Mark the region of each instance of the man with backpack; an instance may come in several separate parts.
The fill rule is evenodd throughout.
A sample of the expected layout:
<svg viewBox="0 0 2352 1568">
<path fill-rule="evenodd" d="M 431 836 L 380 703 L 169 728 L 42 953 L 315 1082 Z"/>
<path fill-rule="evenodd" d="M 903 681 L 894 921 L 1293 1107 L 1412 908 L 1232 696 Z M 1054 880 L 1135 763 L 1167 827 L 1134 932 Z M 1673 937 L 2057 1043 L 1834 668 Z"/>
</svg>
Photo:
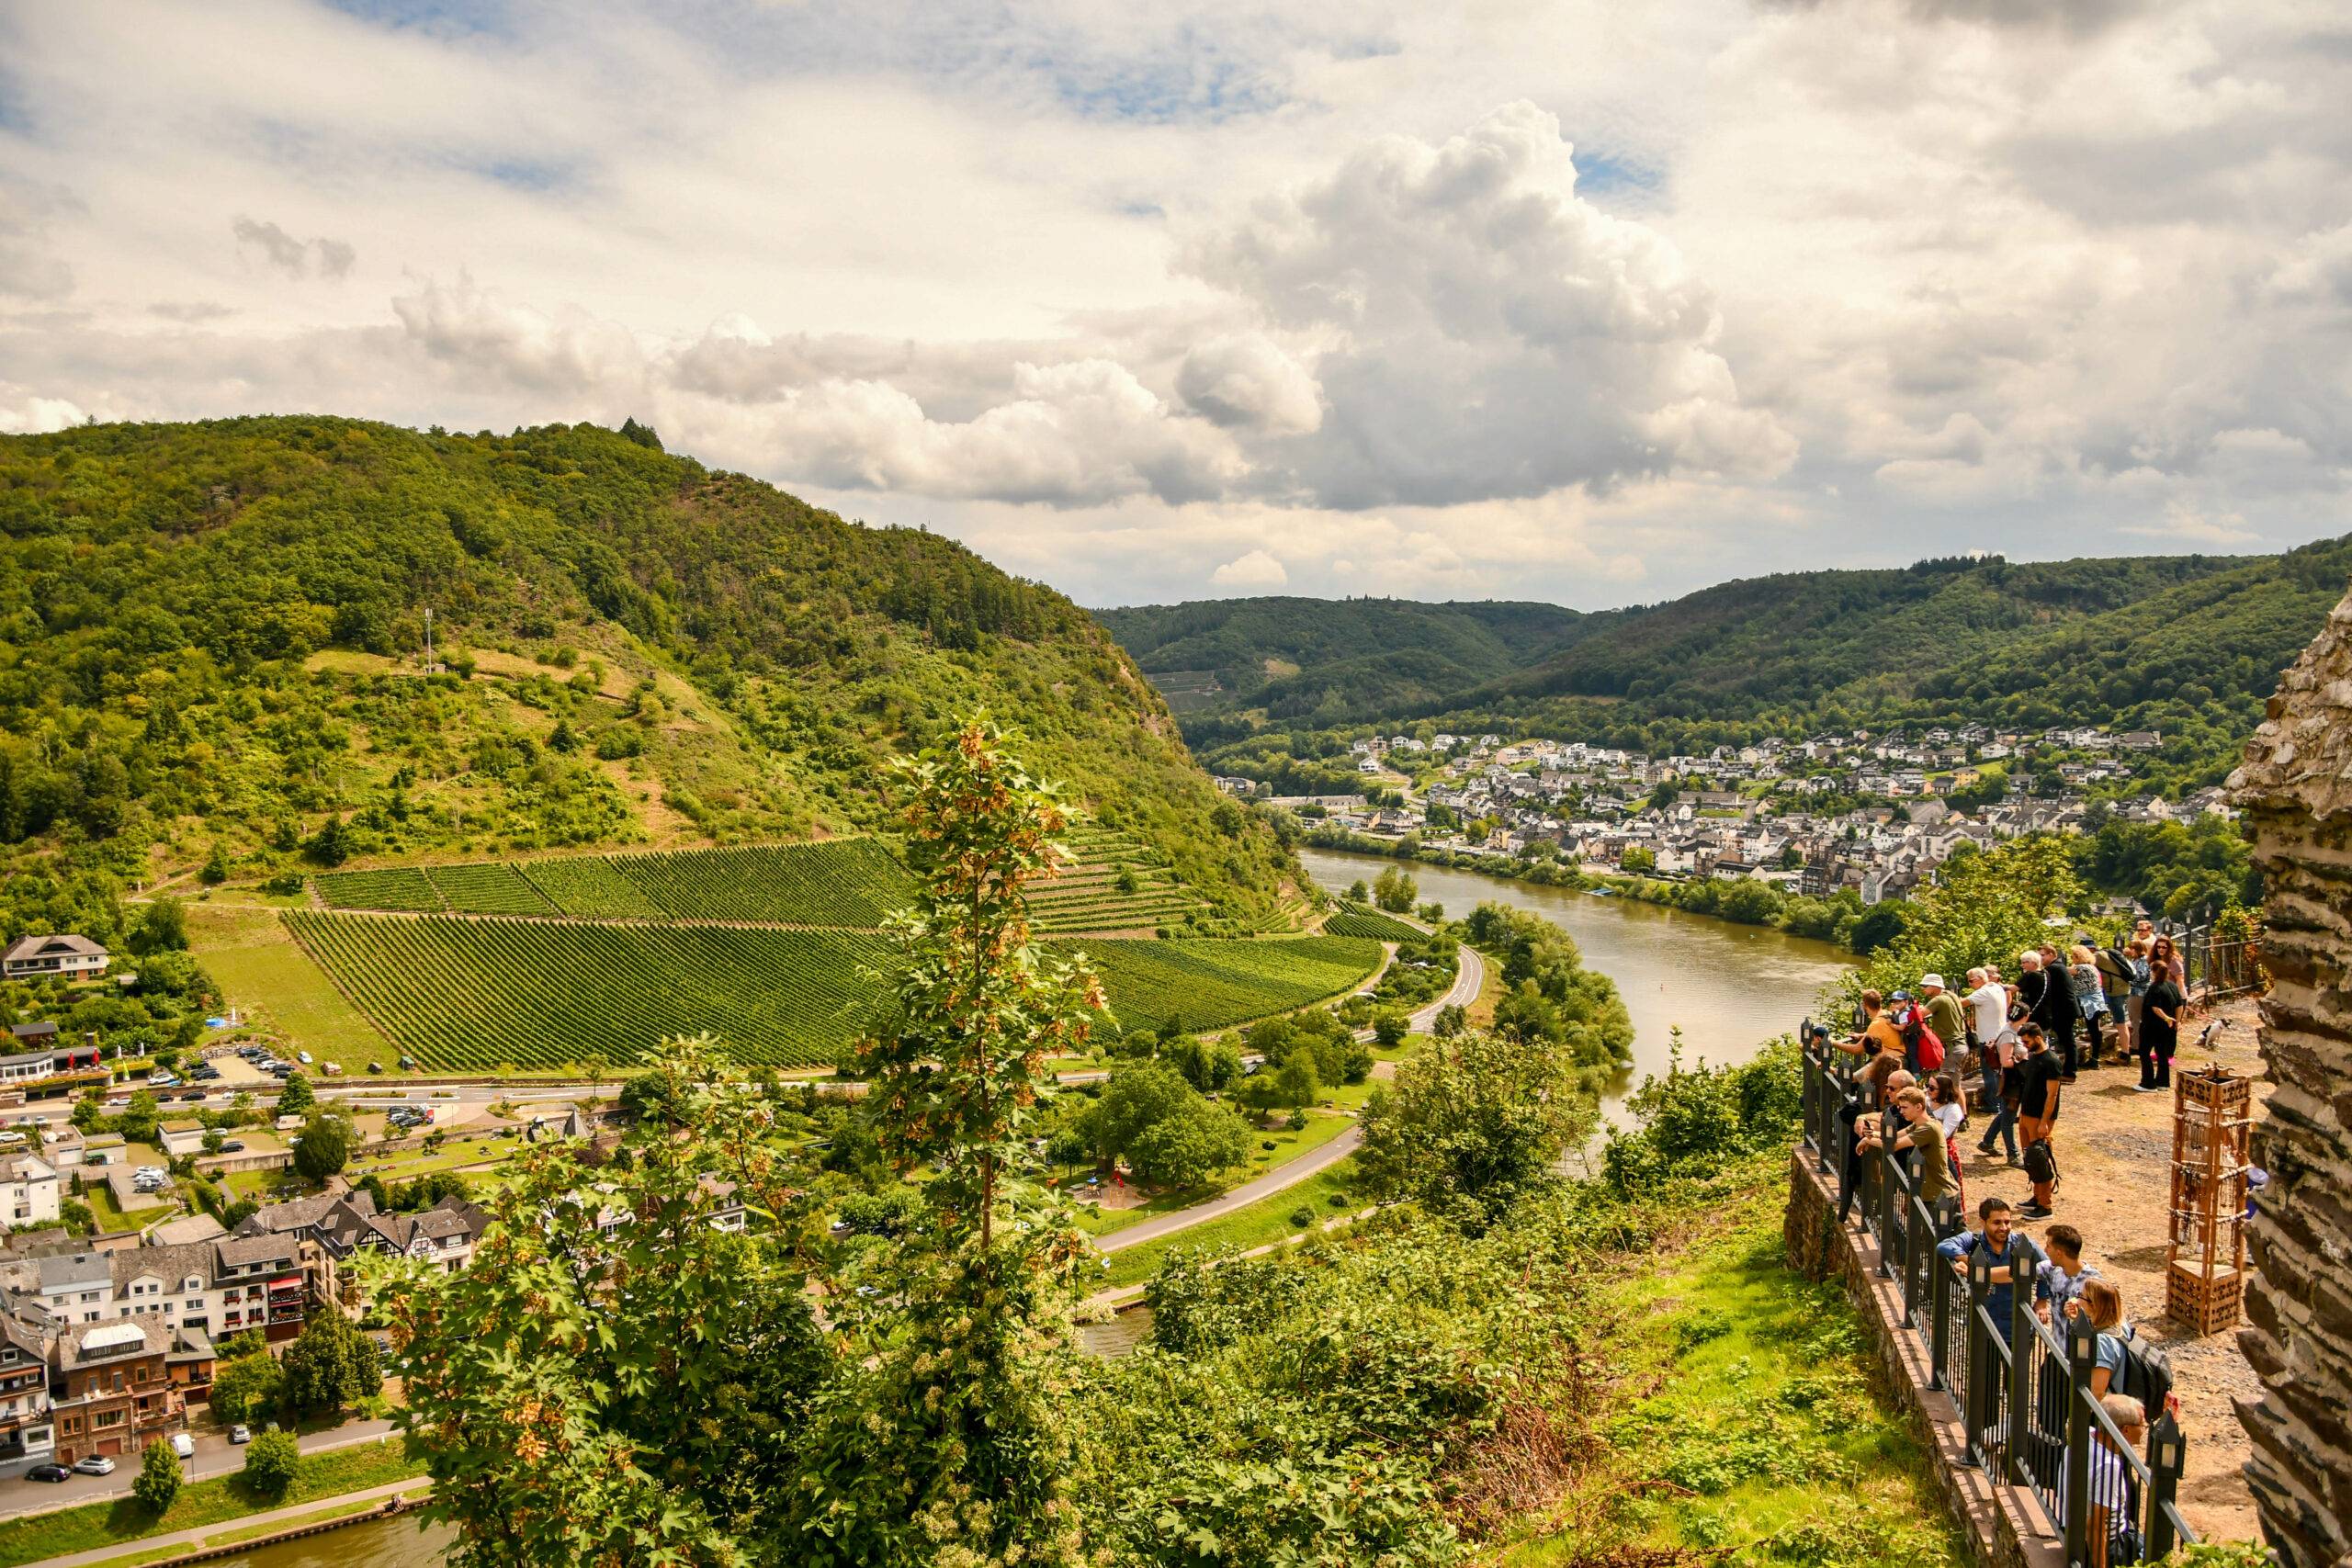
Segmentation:
<svg viewBox="0 0 2352 1568">
<path fill-rule="evenodd" d="M 2059 1176 L 2051 1138 L 2058 1111 L 2064 1077 L 2060 1060 L 2050 1047 L 2042 1026 L 2030 1021 L 2018 1032 L 2027 1055 L 2017 1070 L 2019 1102 L 2019 1131 L 2025 1144 L 2023 1161 L 2032 1186 L 2032 1201 L 2021 1212 L 2026 1218 L 2049 1218 Z"/>
<path fill-rule="evenodd" d="M 1920 985 L 1925 1016 L 1923 1028 L 1937 1037 L 1936 1054 L 1942 1059 L 1924 1066 L 1929 1074 L 1941 1070 L 1951 1055 L 1963 1049 L 1968 1036 L 1967 1014 L 1960 998 L 1949 991 L 1941 974 L 1930 973 L 1922 976 Z"/>
<path fill-rule="evenodd" d="M 2115 1041 L 2119 1064 L 2130 1061 L 2132 1054 L 2132 1025 L 2130 1004 L 2134 975 L 2125 939 L 2121 935 L 2100 950 L 2095 961 L 2102 988 L 2105 1007 Z"/>
</svg>

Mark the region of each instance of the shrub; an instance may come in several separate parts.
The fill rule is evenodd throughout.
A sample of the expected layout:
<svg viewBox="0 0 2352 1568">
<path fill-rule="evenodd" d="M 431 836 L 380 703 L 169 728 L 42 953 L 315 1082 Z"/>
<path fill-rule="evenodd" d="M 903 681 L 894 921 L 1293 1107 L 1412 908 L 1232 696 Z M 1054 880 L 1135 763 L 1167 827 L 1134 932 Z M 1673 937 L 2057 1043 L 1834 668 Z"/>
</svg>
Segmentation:
<svg viewBox="0 0 2352 1568">
<path fill-rule="evenodd" d="M 1294 1227 L 1304 1228 L 1313 1224 L 1314 1214 L 1310 1209 L 1302 1206 L 1292 1211 L 1289 1216 L 1289 1222 Z"/>
<path fill-rule="evenodd" d="M 281 1431 L 266 1431 L 255 1436 L 246 1449 L 241 1477 L 247 1490 L 265 1498 L 282 1497 L 300 1471 L 300 1456 L 297 1440 L 291 1433 Z"/>
</svg>

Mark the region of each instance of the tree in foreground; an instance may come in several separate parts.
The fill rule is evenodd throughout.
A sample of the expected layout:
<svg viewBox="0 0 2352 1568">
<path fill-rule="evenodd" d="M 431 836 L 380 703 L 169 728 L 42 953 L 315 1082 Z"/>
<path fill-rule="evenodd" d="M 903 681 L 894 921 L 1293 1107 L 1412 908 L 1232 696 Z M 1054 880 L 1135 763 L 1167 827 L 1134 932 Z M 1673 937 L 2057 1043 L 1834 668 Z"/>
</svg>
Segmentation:
<svg viewBox="0 0 2352 1568">
<path fill-rule="evenodd" d="M 888 1020 L 860 1045 L 860 1065 L 872 1080 L 868 1101 L 883 1148 L 904 1170 L 928 1166 L 933 1223 L 908 1235 L 872 1296 L 846 1300 L 838 1326 L 862 1346 L 860 1394 L 821 1435 L 816 1502 L 839 1533 L 812 1561 L 1000 1562 L 1076 1559 L 1076 1510 L 1063 1492 L 1074 1456 L 1057 1401 L 1069 1378 L 1065 1307 L 1084 1242 L 1036 1176 L 1030 1143 L 1053 1082 L 1046 1057 L 1081 1045 L 1104 1006 L 1099 981 L 1076 960 L 1054 958 L 1032 942 L 1024 888 L 1070 860 L 1054 838 L 1067 824 L 1051 788 L 1029 776 L 1008 751 L 1013 737 L 978 718 L 903 768 L 910 856 L 923 883 L 917 903 L 886 927 L 899 968 L 873 977 L 891 989 Z"/>
<path fill-rule="evenodd" d="M 1399 1066 L 1394 1084 L 1374 1090 L 1363 1114 L 1363 1145 L 1359 1158 L 1371 1189 L 1384 1197 L 1409 1198 L 1474 1231 L 1494 1224 L 1525 1195 L 1553 1181 L 1557 1162 L 1591 1124 L 1592 1108 L 1565 1055 L 1546 1041 L 1496 1032 L 1468 1032 L 1431 1045 Z"/>
<path fill-rule="evenodd" d="M 168 1510 L 178 1495 L 182 1484 L 183 1473 L 179 1460 L 167 1441 L 158 1438 L 150 1442 L 143 1454 L 141 1471 L 131 1484 L 134 1499 L 152 1515 L 160 1516 Z"/>
<path fill-rule="evenodd" d="M 873 1130 L 892 1161 L 935 1174 L 876 1213 L 854 1253 L 830 1241 L 817 1170 L 778 1137 L 776 1103 L 725 1075 L 704 1040 L 677 1043 L 668 1088 L 641 1106 L 618 1158 L 592 1169 L 571 1145 L 526 1148 L 483 1200 L 492 1220 L 468 1270 L 450 1275 L 391 1258 L 368 1263 L 405 1393 L 397 1419 L 434 1482 L 432 1514 L 457 1526 L 452 1568 L 627 1568 L 630 1565 L 1039 1564 L 1080 1562 L 1065 1387 L 1076 1363 L 1065 1332 L 1070 1275 L 1084 1245 L 1035 1184 L 1028 1142 L 1040 1123 L 1049 1052 L 1083 1042 L 1100 995 L 1093 979 L 1030 943 L 1022 886 L 1052 865 L 1058 808 L 1011 760 L 994 728 L 975 723 L 910 768 L 909 828 L 925 893 L 890 929 L 904 966 L 880 982 L 892 1002 L 863 1049 Z M 741 1230 L 718 1227 L 726 1210 L 749 1216 Z"/>
</svg>

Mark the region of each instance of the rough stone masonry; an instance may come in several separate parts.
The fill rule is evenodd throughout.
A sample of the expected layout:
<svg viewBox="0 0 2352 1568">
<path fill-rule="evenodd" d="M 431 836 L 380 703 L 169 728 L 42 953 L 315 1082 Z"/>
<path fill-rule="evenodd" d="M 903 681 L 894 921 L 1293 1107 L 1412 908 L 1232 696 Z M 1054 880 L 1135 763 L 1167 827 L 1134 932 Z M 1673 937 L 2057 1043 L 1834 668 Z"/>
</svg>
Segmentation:
<svg viewBox="0 0 2352 1568">
<path fill-rule="evenodd" d="M 2266 1391 L 2236 1406 L 2254 1446 L 2246 1469 L 2268 1541 L 2293 1568 L 2352 1568 L 2352 595 L 2347 595 L 2283 681 L 2231 783 L 2267 886 L 2265 955 L 2274 984 L 2263 1006 L 2262 1052 L 2276 1087 L 2254 1135 L 2254 1160 L 2271 1174 L 2249 1233 L 2255 1268 L 2239 1341 Z"/>
</svg>

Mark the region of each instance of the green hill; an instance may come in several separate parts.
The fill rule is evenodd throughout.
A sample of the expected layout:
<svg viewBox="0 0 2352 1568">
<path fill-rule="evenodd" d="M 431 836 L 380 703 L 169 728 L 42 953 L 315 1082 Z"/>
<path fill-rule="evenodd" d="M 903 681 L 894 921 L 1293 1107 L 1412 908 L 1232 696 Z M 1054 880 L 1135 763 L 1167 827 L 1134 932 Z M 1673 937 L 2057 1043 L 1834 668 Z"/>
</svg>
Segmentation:
<svg viewBox="0 0 2352 1568">
<path fill-rule="evenodd" d="M 923 531 L 857 526 L 759 482 L 662 452 L 654 437 L 582 425 L 467 435 L 311 416 L 85 428 L 0 440 L 0 852 L 6 934 L 57 925 L 110 941 L 121 933 L 118 892 L 138 886 L 195 891 L 199 868 L 243 883 L 324 867 L 489 858 L 563 847 L 687 848 L 890 829 L 878 782 L 888 759 L 977 705 L 1027 729 L 1025 758 L 1104 827 L 1154 846 L 1174 880 L 1235 919 L 1258 919 L 1281 907 L 1290 863 L 1267 830 L 1219 798 L 1187 755 L 1163 703 L 1096 624 L 1066 599 Z M 424 661 L 428 610 L 437 671 Z"/>
<path fill-rule="evenodd" d="M 1450 691 L 1356 692 L 1340 657 L 1185 716 L 1185 730 L 1208 764 L 1305 789 L 1337 784 L 1347 773 L 1332 765 L 1335 731 L 1421 721 L 1438 728 L 1527 730 L 1663 752 L 1860 724 L 1977 721 L 2030 726 L 2081 723 L 2160 730 L 2166 739 L 2154 774 L 2160 784 L 2207 783 L 2225 772 L 2277 679 L 2352 577 L 2352 536 L 2267 558 L 2152 557 L 2024 563 L 1973 558 L 1928 561 L 1902 570 L 1802 572 L 1724 583 L 1671 602 L 1560 620 L 1558 645 Z M 1319 648 L 1379 647 L 1394 660 L 1410 657 L 1408 605 L 1327 601 L 1312 617 Z M 1309 602 L 1247 601 L 1182 607 L 1228 639 L 1262 623 L 1246 605 Z M 1136 615 L 1148 631 L 1161 611 L 1106 613 L 1115 633 Z M 1453 626 L 1476 605 L 1423 606 Z M 1538 624 L 1526 604 L 1496 605 L 1520 625 Z M 1166 644 L 1150 642 L 1137 661 L 1158 671 Z"/>
<path fill-rule="evenodd" d="M 1180 713 L 1216 713 L 1256 707 L 1283 717 L 1337 721 L 1355 714 L 1391 711 L 1437 699 L 1512 672 L 1573 643 L 1595 618 L 1553 605 L 1500 602 L 1428 604 L 1385 599 L 1327 600 L 1273 597 L 1096 611 L 1096 615 L 1168 695 Z"/>
</svg>

